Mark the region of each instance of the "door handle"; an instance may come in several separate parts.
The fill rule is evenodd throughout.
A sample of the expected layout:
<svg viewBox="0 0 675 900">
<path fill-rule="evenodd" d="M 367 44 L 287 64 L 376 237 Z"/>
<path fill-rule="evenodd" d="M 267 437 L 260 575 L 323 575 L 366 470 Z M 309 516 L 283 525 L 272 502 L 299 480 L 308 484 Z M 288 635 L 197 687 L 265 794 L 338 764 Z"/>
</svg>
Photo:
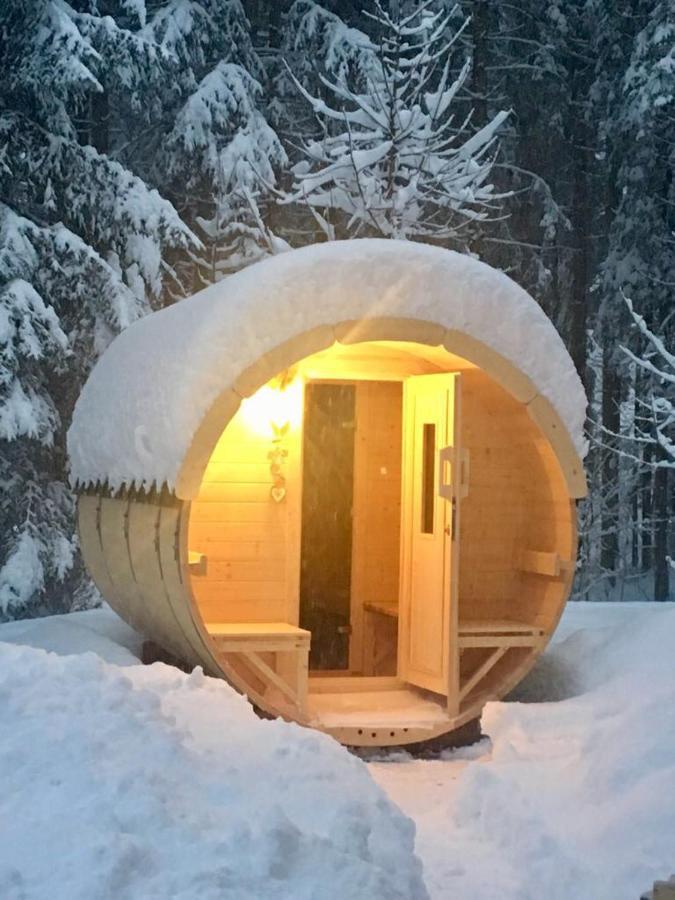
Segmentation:
<svg viewBox="0 0 675 900">
<path fill-rule="evenodd" d="M 439 463 L 438 494 L 448 501 L 452 501 L 454 496 L 454 483 L 455 475 L 454 471 L 455 461 L 455 448 L 451 445 L 439 449 L 438 457 Z M 447 482 L 445 478 L 447 467 L 450 471 L 450 477 Z"/>
</svg>

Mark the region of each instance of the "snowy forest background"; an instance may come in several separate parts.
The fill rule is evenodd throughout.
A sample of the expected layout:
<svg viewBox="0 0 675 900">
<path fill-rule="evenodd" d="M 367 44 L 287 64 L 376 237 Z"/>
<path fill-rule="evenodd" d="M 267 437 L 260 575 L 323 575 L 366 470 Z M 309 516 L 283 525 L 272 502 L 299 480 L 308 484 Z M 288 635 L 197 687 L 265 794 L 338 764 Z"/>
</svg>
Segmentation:
<svg viewBox="0 0 675 900">
<path fill-rule="evenodd" d="M 148 311 L 176 301 L 262 257 L 315 241 L 378 235 L 423 240 L 471 253 L 502 269 L 534 295 L 561 332 L 589 392 L 589 497 L 581 509 L 581 560 L 575 589 L 579 599 L 668 599 L 672 572 L 675 446 L 675 305 L 675 4 L 670 0 L 430 0 L 324 0 L 3 0 L 0 14 L 0 620 L 87 607 L 96 598 L 80 564 L 65 459 L 65 435 L 78 391 L 96 359 L 115 334 Z"/>
</svg>

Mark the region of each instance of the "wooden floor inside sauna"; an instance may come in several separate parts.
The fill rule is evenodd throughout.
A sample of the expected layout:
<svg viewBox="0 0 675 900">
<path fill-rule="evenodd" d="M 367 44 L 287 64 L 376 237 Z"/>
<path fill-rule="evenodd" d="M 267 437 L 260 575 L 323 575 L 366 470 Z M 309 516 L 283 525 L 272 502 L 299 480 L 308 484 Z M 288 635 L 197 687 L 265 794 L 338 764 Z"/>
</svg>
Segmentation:
<svg viewBox="0 0 675 900">
<path fill-rule="evenodd" d="M 445 699 L 401 683 L 397 686 L 390 685 L 385 689 L 361 690 L 345 690 L 341 687 L 330 691 L 325 679 L 310 679 L 308 706 L 309 719 L 314 725 L 333 728 L 348 727 L 386 727 L 431 728 L 449 721 Z M 354 679 L 354 688 L 359 680 L 363 683 L 372 679 Z"/>
</svg>

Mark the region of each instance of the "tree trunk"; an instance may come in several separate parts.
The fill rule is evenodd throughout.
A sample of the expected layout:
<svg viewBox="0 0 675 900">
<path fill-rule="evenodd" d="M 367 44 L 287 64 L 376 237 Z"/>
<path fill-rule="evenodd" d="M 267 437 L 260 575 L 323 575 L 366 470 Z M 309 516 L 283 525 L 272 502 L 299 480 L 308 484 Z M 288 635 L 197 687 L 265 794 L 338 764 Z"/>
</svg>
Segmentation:
<svg viewBox="0 0 675 900">
<path fill-rule="evenodd" d="M 572 156 L 573 164 L 573 199 L 570 217 L 573 230 L 573 254 L 571 264 L 572 273 L 569 312 L 569 347 L 571 356 L 584 385 L 588 388 L 587 363 L 588 294 L 591 279 L 591 243 L 592 215 L 590 194 L 591 190 L 587 144 L 589 137 L 585 123 L 579 122 L 575 139 L 575 151 Z"/>
<path fill-rule="evenodd" d="M 471 89 L 473 97 L 473 125 L 477 128 L 483 127 L 488 122 L 488 105 L 487 101 L 488 87 L 487 64 L 490 12 L 488 0 L 474 0 L 471 19 L 473 51 Z"/>
<path fill-rule="evenodd" d="M 618 558 L 618 498 L 618 456 L 615 449 L 615 439 L 611 436 L 620 434 L 620 377 L 612 364 L 610 351 L 605 350 L 603 364 L 602 414 L 603 424 L 606 431 L 604 440 L 610 447 L 604 450 L 602 474 L 602 523 L 601 566 L 604 571 L 610 574 L 609 582 L 612 587 L 617 583 L 615 576 Z"/>
<path fill-rule="evenodd" d="M 110 135 L 109 131 L 110 113 L 108 96 L 105 90 L 100 93 L 92 93 L 90 101 L 90 141 L 99 153 L 105 154 L 109 152 L 110 146 Z"/>
<path fill-rule="evenodd" d="M 654 601 L 666 601 L 670 600 L 668 551 L 669 501 L 668 485 L 669 479 L 669 468 L 660 465 L 655 471 L 654 478 L 654 495 L 653 510 L 654 532 L 654 550 L 653 554 L 654 570 Z M 662 448 L 658 445 L 656 455 L 657 461 L 666 461 L 666 455 Z"/>
<path fill-rule="evenodd" d="M 593 63 L 579 54 L 579 46 L 583 46 L 590 59 L 592 42 L 588 19 L 582 4 L 573 20 L 576 33 L 570 36 L 569 48 L 571 52 L 567 60 L 570 94 L 567 110 L 569 134 L 569 159 L 571 170 L 571 205 L 569 217 L 572 228 L 571 240 L 571 293 L 568 310 L 569 318 L 569 350 L 584 386 L 588 389 L 588 342 L 587 337 L 590 299 L 589 290 L 593 277 L 594 234 L 594 210 L 602 206 L 605 199 L 602 185 L 607 185 L 608 172 L 598 171 L 594 153 L 597 136 L 596 124 L 591 120 L 590 90 L 596 77 Z M 605 177 L 601 181 L 597 178 L 599 174 Z"/>
<path fill-rule="evenodd" d="M 653 449 L 651 444 L 645 444 L 643 454 L 644 463 L 649 466 L 642 477 L 642 509 L 641 532 L 640 536 L 642 553 L 640 563 L 642 571 L 646 571 L 652 568 L 653 560 L 653 530 L 652 526 L 653 508 L 654 471 L 650 465 L 653 460 Z"/>
</svg>

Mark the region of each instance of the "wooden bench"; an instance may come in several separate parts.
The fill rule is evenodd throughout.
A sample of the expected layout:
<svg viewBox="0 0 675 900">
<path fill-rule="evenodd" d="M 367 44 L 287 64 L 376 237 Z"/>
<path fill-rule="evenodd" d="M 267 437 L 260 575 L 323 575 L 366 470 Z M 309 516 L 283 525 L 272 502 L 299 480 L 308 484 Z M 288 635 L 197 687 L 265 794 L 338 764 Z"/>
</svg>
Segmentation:
<svg viewBox="0 0 675 900">
<path fill-rule="evenodd" d="M 464 649 L 492 649 L 493 651 L 479 668 L 460 688 L 460 702 L 511 648 L 535 648 L 545 639 L 545 630 L 539 626 L 508 619 L 498 619 L 484 620 L 460 620 L 458 628 L 458 644 L 460 655 Z M 382 624 L 379 628 L 372 624 L 366 628 L 364 660 L 366 664 L 364 674 L 369 675 L 381 674 L 380 669 L 382 662 L 388 659 L 382 651 L 378 651 L 377 635 L 384 629 L 387 621 L 398 619 L 398 603 L 383 601 L 369 601 L 364 603 L 364 611 L 382 618 Z M 394 630 L 393 635 L 393 663 L 395 671 L 396 659 L 396 634 Z"/>
<path fill-rule="evenodd" d="M 575 567 L 575 561 L 563 559 L 557 552 L 549 552 L 526 550 L 520 553 L 518 569 L 522 572 L 557 579 L 573 575 Z"/>
<path fill-rule="evenodd" d="M 491 647 L 534 647 L 541 641 L 545 633 L 543 628 L 539 626 L 508 619 L 496 619 L 492 620 L 461 620 L 459 624 L 458 640 L 460 648 Z"/>
<path fill-rule="evenodd" d="M 383 615 L 384 616 L 397 619 L 399 614 L 398 611 L 398 601 L 367 601 L 362 605 L 365 611 Z"/>
<path fill-rule="evenodd" d="M 264 622 L 260 623 L 207 623 L 206 627 L 219 652 L 241 654 L 266 682 L 272 684 L 303 714 L 306 710 L 308 683 L 308 663 L 311 632 L 283 622 Z M 260 653 L 275 653 L 276 664 L 274 669 L 261 657 Z"/>
<path fill-rule="evenodd" d="M 460 684 L 459 700 L 460 704 L 511 648 L 535 648 L 545 640 L 545 630 L 539 626 L 507 619 L 494 620 L 464 620 L 459 622 L 458 637 L 460 654 L 467 649 L 491 649 L 492 651 L 474 672 Z"/>
<path fill-rule="evenodd" d="M 380 676 L 395 675 L 397 668 L 398 621 L 398 601 L 373 600 L 364 602 L 363 607 L 364 612 L 363 631 L 363 676 Z"/>
</svg>

